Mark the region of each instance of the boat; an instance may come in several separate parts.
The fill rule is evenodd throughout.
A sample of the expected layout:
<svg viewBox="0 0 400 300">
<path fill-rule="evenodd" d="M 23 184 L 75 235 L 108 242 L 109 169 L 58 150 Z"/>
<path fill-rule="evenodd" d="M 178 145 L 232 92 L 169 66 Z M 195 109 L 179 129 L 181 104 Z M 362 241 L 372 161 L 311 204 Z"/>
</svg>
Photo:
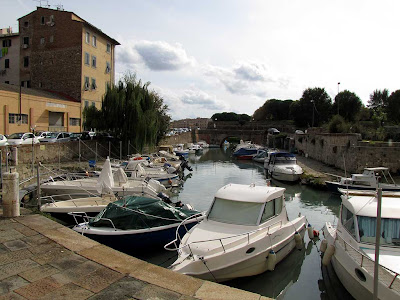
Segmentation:
<svg viewBox="0 0 400 300">
<path fill-rule="evenodd" d="M 177 144 L 175 148 L 173 149 L 174 153 L 178 156 L 184 156 L 182 157 L 187 158 L 189 154 L 189 149 L 185 149 L 183 144 Z"/>
<path fill-rule="evenodd" d="M 377 209 L 378 199 L 376 195 L 363 196 L 357 195 L 341 195 L 342 200 L 340 218 L 336 227 L 328 221 L 323 228 L 323 233 L 326 240 L 321 242 L 321 249 L 324 253 L 322 260 L 324 265 L 332 264 L 334 270 L 339 279 L 350 294 L 356 299 L 373 299 L 374 276 Z M 382 206 L 381 215 L 381 233 L 380 241 L 378 299 L 392 300 L 391 299 L 400 299 L 400 205 L 398 197 L 383 196 L 381 202 Z"/>
<path fill-rule="evenodd" d="M 236 147 L 232 155 L 238 159 L 251 159 L 258 154 L 260 149 L 262 149 L 261 145 L 254 144 L 249 141 L 244 142 L 242 139 L 239 144 Z"/>
<path fill-rule="evenodd" d="M 149 251 L 149 247 L 157 246 L 161 246 L 175 237 L 176 230 L 181 222 L 191 216 L 192 220 L 186 224 L 190 228 L 202 220 L 204 217 L 200 212 L 193 209 L 189 206 L 182 206 L 181 203 L 175 204 L 169 204 L 159 199 L 155 199 L 141 196 L 127 196 L 108 204 L 106 208 L 95 217 L 86 222 L 80 223 L 73 227 L 74 230 L 99 242 L 110 246 L 117 249 L 140 251 Z M 75 214 L 77 218 L 79 214 Z"/>
<path fill-rule="evenodd" d="M 112 172 L 110 160 L 107 158 L 99 177 L 97 178 L 85 178 L 74 180 L 63 180 L 53 181 L 51 177 L 49 182 L 41 184 L 41 191 L 46 195 L 55 195 L 78 194 L 83 192 L 91 194 L 101 193 L 102 191 L 107 190 L 119 196 L 130 195 L 146 195 L 150 197 L 166 197 L 166 188 L 158 181 L 148 178 L 143 178 L 135 180 L 128 180 L 128 178 L 124 171 L 120 168 L 115 172 Z"/>
<path fill-rule="evenodd" d="M 257 154 L 251 159 L 254 161 L 260 163 L 264 163 L 267 153 L 267 151 L 263 150 L 259 150 L 258 154 Z"/>
<path fill-rule="evenodd" d="M 198 155 L 202 153 L 203 152 L 203 148 L 198 144 L 193 144 L 187 149 L 189 149 L 189 153 L 192 154 L 196 154 Z"/>
<path fill-rule="evenodd" d="M 362 196 L 369 196 L 376 195 L 376 190 L 360 190 L 344 189 L 338 188 L 339 193 L 343 195 Z M 400 191 L 382 191 L 382 194 L 383 196 L 400 197 Z"/>
<path fill-rule="evenodd" d="M 176 186 L 180 185 L 180 181 L 179 176 L 175 173 L 176 169 L 172 167 L 165 168 L 151 167 L 148 160 L 130 160 L 123 169 L 129 179 L 139 179 L 150 178 L 158 181 L 162 184 L 167 187 Z"/>
<path fill-rule="evenodd" d="M 203 149 L 208 148 L 209 148 L 209 144 L 205 141 L 201 140 L 196 143 L 201 146 Z"/>
<path fill-rule="evenodd" d="M 268 152 L 267 157 L 264 163 L 264 167 L 267 171 L 269 175 L 273 178 L 277 180 L 292 182 L 299 180 L 303 172 L 302 168 L 298 164 L 295 155 L 287 152 Z"/>
<path fill-rule="evenodd" d="M 338 181 L 325 181 L 327 189 L 334 193 L 339 193 L 338 188 L 344 189 L 359 190 L 376 190 L 379 184 L 383 191 L 400 191 L 400 185 L 396 184 L 391 175 L 388 168 L 384 167 L 376 167 L 372 168 L 365 168 L 362 174 L 352 174 L 350 178 L 342 177 L 338 176 Z"/>
<path fill-rule="evenodd" d="M 268 270 L 273 270 L 276 264 L 283 260 L 295 247 L 303 248 L 303 239 L 306 228 L 306 218 L 302 215 L 292 221 L 288 220 L 285 203 L 284 188 L 264 186 L 233 184 L 228 184 L 217 191 L 213 203 L 204 220 L 189 231 L 182 237 L 177 229 L 176 239 L 165 245 L 165 249 L 178 252 L 178 259 L 169 267 L 174 271 L 203 279 L 220 282 L 240 277 L 250 276 L 262 273 Z M 186 226 L 184 221 L 178 229 Z"/>
<path fill-rule="evenodd" d="M 40 206 L 40 211 L 42 212 L 51 214 L 54 217 L 61 220 L 72 221 L 72 217 L 68 215 L 69 213 L 78 212 L 86 214 L 88 216 L 95 216 L 101 211 L 110 203 L 118 199 L 112 194 L 107 194 L 95 196 L 96 195 L 73 195 L 69 194 L 67 195 L 59 195 L 47 196 L 41 197 L 41 201 L 46 203 Z M 64 199 L 68 196 L 69 200 L 58 200 L 60 199 Z"/>
</svg>

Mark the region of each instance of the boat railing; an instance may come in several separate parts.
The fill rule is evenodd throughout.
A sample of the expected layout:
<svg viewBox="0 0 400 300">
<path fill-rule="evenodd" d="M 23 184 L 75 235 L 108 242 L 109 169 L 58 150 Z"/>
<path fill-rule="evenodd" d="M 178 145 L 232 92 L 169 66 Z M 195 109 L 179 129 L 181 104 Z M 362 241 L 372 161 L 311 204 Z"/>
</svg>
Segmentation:
<svg viewBox="0 0 400 300">
<path fill-rule="evenodd" d="M 373 277 L 374 275 L 374 267 L 375 263 L 373 259 L 356 249 L 339 236 L 337 236 L 337 241 L 342 247 L 349 255 L 359 266 L 365 270 Z M 379 264 L 378 274 L 379 272 L 379 281 L 383 284 L 388 288 L 393 290 L 400 294 L 400 277 L 398 273 L 383 266 Z"/>
<path fill-rule="evenodd" d="M 48 203 L 53 203 L 56 207 L 56 203 L 61 201 L 78 199 L 79 198 L 99 197 L 101 197 L 102 196 L 97 194 L 79 193 L 74 193 L 72 194 L 59 194 L 55 195 L 43 196 L 41 198 L 42 204 L 43 202 Z"/>
<path fill-rule="evenodd" d="M 95 217 L 88 216 L 86 212 L 71 212 L 67 214 L 70 215 L 74 218 L 74 219 L 77 225 L 81 224 L 78 222 L 78 218 L 82 218 L 85 224 L 91 220 L 97 218 Z M 105 218 L 101 217 L 100 220 L 109 221 L 115 231 L 117 231 L 117 229 L 114 224 L 112 220 L 108 218 Z M 84 232 L 85 231 L 82 231 L 82 235 Z"/>
<path fill-rule="evenodd" d="M 190 217 L 181 223 L 178 227 L 176 231 L 176 239 L 165 245 L 164 248 L 169 251 L 180 251 L 184 248 L 188 248 L 190 253 L 189 255 L 193 258 L 193 254 L 191 246 L 195 244 L 214 242 L 219 242 L 221 245 L 222 252 L 226 252 L 227 248 L 227 244 L 224 244 L 223 241 L 234 238 L 243 237 L 247 240 L 247 244 L 250 244 L 250 236 L 266 229 L 268 230 L 265 234 L 269 235 L 269 232 L 272 227 L 276 227 L 277 224 L 280 224 L 279 228 L 281 228 L 283 224 L 281 220 L 270 225 L 261 227 L 251 231 L 230 236 L 222 238 L 218 238 L 205 240 L 192 242 L 186 245 L 180 246 L 182 239 L 179 233 L 180 226 L 184 224 L 186 220 L 190 219 Z M 170 247 L 174 244 L 174 248 Z M 237 239 L 235 242 L 238 243 Z"/>
</svg>

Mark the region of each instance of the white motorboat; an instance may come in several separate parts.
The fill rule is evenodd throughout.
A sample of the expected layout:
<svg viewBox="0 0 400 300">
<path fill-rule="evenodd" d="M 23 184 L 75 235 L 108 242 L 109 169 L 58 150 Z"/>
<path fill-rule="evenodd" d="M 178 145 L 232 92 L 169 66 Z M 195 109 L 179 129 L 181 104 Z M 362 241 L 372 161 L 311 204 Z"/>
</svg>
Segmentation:
<svg viewBox="0 0 400 300">
<path fill-rule="evenodd" d="M 377 205 L 378 201 L 376 195 L 362 196 L 342 195 L 341 212 L 337 228 L 327 221 L 322 231 L 327 241 L 320 244 L 328 245 L 320 248 L 324 251 L 323 264 L 327 265 L 331 262 L 336 274 L 344 286 L 355 299 L 372 299 L 374 282 L 374 275 Z M 378 299 L 400 299 L 400 203 L 398 197 L 382 196 L 380 251 L 379 260 L 379 270 Z"/>
<path fill-rule="evenodd" d="M 265 159 L 267 155 L 267 151 L 263 150 L 259 150 L 258 154 L 253 157 L 252 160 L 259 163 L 264 163 Z"/>
<path fill-rule="evenodd" d="M 203 149 L 208 148 L 209 148 L 209 144 L 207 142 L 200 140 L 202 141 L 198 141 L 197 144 L 201 146 Z"/>
<path fill-rule="evenodd" d="M 326 186 L 331 192 L 338 193 L 339 188 L 343 189 L 360 190 L 377 190 L 378 185 L 385 191 L 400 191 L 400 185 L 396 184 L 391 175 L 388 168 L 384 167 L 376 167 L 372 168 L 365 168 L 362 174 L 352 174 L 350 178 L 342 177 L 338 176 L 338 181 L 325 181 Z"/>
<path fill-rule="evenodd" d="M 277 180 L 292 182 L 299 180 L 303 172 L 302 168 L 298 164 L 295 155 L 287 152 L 268 152 L 267 158 L 265 159 L 264 166 L 268 173 L 271 177 Z"/>
<path fill-rule="evenodd" d="M 268 270 L 273 270 L 276 264 L 286 257 L 295 247 L 302 247 L 306 224 L 306 217 L 300 216 L 292 221 L 288 221 L 284 197 L 285 188 L 262 186 L 233 184 L 229 184 L 218 190 L 204 221 L 194 227 L 182 238 L 177 229 L 177 238 L 164 247 L 168 250 L 178 250 L 178 259 L 170 266 L 173 271 L 209 280 L 221 282 L 239 277 L 250 276 L 262 273 Z M 184 223 L 180 227 L 184 227 Z"/>
<path fill-rule="evenodd" d="M 89 195 L 85 197 L 82 197 L 82 194 L 76 195 L 72 195 L 57 195 L 41 197 L 41 201 L 48 202 L 40 206 L 40 212 L 49 213 L 55 217 L 59 219 L 65 219 L 68 213 L 78 212 L 87 214 L 89 216 L 95 216 L 106 207 L 109 203 L 118 200 L 113 194 L 108 194 L 97 196 L 93 195 Z M 63 200 L 59 201 L 59 199 L 64 199 L 68 196 L 69 200 Z"/>
<path fill-rule="evenodd" d="M 164 168 L 150 167 L 148 160 L 130 160 L 126 166 L 125 165 L 124 171 L 129 179 L 139 179 L 150 178 L 158 181 L 166 187 L 177 186 L 181 183 L 179 177 L 176 173 L 176 169 L 172 167 L 166 170 Z"/>
<path fill-rule="evenodd" d="M 120 196 L 129 195 L 144 195 L 154 197 L 165 196 L 166 188 L 159 182 L 155 180 L 142 178 L 135 180 L 129 180 L 124 171 L 120 168 L 114 173 L 112 173 L 110 160 L 108 158 L 104 165 L 101 173 L 98 178 L 86 178 L 74 180 L 68 180 L 52 181 L 41 184 L 41 189 L 44 194 L 49 195 L 54 195 L 77 194 L 84 192 L 86 193 L 93 194 L 100 193 L 105 190 L 109 191 Z"/>
<path fill-rule="evenodd" d="M 258 154 L 261 149 L 263 149 L 263 147 L 259 145 L 251 143 L 251 141 L 245 141 L 245 143 L 242 139 L 239 144 L 236 147 L 232 155 L 238 159 L 251 159 Z"/>
</svg>

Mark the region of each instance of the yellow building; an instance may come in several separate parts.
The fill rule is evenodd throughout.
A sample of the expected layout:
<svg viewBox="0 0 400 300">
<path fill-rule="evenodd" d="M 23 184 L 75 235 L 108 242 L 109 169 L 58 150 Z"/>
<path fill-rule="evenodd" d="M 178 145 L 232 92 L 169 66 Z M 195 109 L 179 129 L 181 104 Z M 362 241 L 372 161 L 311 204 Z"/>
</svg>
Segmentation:
<svg viewBox="0 0 400 300">
<path fill-rule="evenodd" d="M 5 134 L 9 134 L 17 132 L 30 132 L 32 128 L 36 131 L 56 131 L 81 132 L 80 125 L 81 121 L 80 117 L 81 111 L 80 102 L 71 98 L 67 98 L 56 93 L 52 93 L 36 89 L 21 87 L 14 85 L 0 83 L 0 133 Z"/>
</svg>

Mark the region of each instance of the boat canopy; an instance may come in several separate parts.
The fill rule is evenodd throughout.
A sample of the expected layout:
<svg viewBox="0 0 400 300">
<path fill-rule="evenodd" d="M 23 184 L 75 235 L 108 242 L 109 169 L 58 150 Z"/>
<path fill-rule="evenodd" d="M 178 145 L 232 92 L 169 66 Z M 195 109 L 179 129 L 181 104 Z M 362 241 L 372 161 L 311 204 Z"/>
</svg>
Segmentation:
<svg viewBox="0 0 400 300">
<path fill-rule="evenodd" d="M 181 208 L 176 208 L 166 203 L 161 200 L 137 196 L 128 196 L 111 203 L 93 219 L 89 223 L 90 226 L 97 227 L 113 227 L 112 223 L 114 224 L 115 228 L 123 230 L 136 229 L 142 229 L 163 226 L 176 223 L 179 223 L 190 216 L 199 213 L 198 211 Z"/>
<path fill-rule="evenodd" d="M 342 195 L 342 201 L 343 205 L 354 214 L 360 216 L 377 217 L 377 198 L 374 196 L 350 196 Z M 399 198 L 387 196 L 383 196 L 382 199 L 382 207 L 381 218 L 400 219 L 400 203 Z"/>
<path fill-rule="evenodd" d="M 295 157 L 295 155 L 291 153 L 283 152 L 274 152 L 270 154 L 271 156 L 280 157 Z"/>
<path fill-rule="evenodd" d="M 239 184 L 229 184 L 216 191 L 215 198 L 235 201 L 246 202 L 263 203 L 274 199 L 279 197 L 283 195 L 285 190 L 284 188 L 264 186 L 256 186 L 253 184 L 246 186 Z"/>
</svg>

